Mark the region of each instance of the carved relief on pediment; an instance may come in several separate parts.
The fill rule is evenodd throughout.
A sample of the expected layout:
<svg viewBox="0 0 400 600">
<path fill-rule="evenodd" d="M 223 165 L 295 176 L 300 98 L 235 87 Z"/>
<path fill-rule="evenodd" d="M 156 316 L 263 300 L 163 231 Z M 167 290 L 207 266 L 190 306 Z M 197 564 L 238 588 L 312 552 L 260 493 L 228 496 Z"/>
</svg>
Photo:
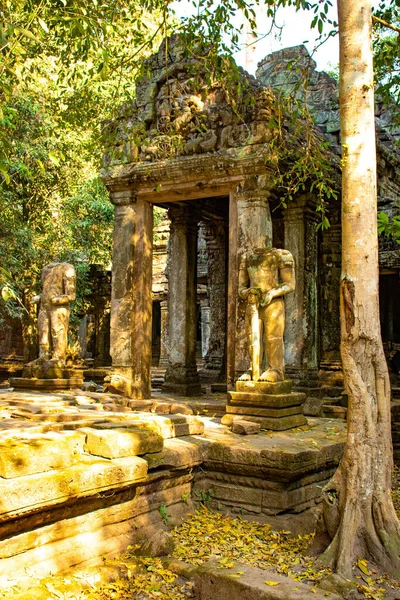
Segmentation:
<svg viewBox="0 0 400 600">
<path fill-rule="evenodd" d="M 130 141 L 129 159 L 132 163 L 138 161 L 149 162 L 181 156 L 222 151 L 270 142 L 273 136 L 271 124 L 275 99 L 271 90 L 254 86 L 233 101 L 220 84 L 206 86 L 200 77 L 188 73 L 181 64 L 160 75 L 157 81 L 153 78 L 141 83 L 137 92 L 137 108 L 135 114 L 131 116 L 124 137 Z"/>
</svg>

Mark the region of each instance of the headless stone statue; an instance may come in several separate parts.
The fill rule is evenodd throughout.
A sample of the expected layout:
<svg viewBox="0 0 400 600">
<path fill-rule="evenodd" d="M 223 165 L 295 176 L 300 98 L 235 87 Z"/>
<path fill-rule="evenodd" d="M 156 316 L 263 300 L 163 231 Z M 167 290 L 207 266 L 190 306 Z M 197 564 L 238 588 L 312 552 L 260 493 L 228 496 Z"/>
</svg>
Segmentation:
<svg viewBox="0 0 400 600">
<path fill-rule="evenodd" d="M 247 301 L 245 320 L 246 332 L 251 363 L 251 370 L 240 377 L 241 381 L 255 381 L 276 382 L 284 380 L 284 345 L 283 340 L 285 325 L 285 308 L 283 296 L 295 289 L 295 281 L 294 260 L 292 254 L 286 250 L 269 247 L 255 249 L 254 253 L 242 259 L 239 272 L 239 297 Z"/>
<path fill-rule="evenodd" d="M 69 303 L 75 300 L 76 294 L 76 277 L 74 267 L 67 263 L 59 263 L 55 262 L 45 266 L 42 270 L 41 280 L 42 284 L 42 293 L 32 299 L 32 303 L 40 303 L 40 307 L 38 319 L 39 341 L 39 358 L 28 366 L 42 365 L 48 361 L 59 367 L 64 367 L 66 358 L 68 325 L 70 312 Z"/>
</svg>

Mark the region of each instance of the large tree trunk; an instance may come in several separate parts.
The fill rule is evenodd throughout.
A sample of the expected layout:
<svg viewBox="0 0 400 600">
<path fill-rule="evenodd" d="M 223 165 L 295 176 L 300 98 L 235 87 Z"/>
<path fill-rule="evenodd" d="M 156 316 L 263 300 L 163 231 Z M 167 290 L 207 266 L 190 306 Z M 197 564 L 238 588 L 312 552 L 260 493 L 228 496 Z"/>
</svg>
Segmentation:
<svg viewBox="0 0 400 600">
<path fill-rule="evenodd" d="M 343 160 L 342 237 L 341 316 L 341 352 L 346 389 L 349 396 L 348 427 L 347 441 L 343 458 L 334 477 L 324 493 L 324 520 L 331 542 L 320 559 L 346 577 L 350 577 L 353 563 L 360 557 L 373 561 L 379 568 L 393 574 L 400 572 L 400 529 L 391 498 L 392 455 L 390 413 L 390 386 L 386 362 L 381 341 L 378 293 L 378 253 L 376 167 L 371 17 L 371 0 L 338 0 L 340 43 L 340 108 Z"/>
</svg>

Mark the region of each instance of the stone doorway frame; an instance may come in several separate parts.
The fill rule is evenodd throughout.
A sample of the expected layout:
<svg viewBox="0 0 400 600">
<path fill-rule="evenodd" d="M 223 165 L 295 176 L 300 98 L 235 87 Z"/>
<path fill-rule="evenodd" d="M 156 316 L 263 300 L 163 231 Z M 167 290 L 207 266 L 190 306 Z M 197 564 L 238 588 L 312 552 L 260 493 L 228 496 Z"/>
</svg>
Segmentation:
<svg viewBox="0 0 400 600">
<path fill-rule="evenodd" d="M 221 197 L 229 198 L 227 314 L 227 387 L 232 386 L 238 375 L 247 369 L 248 363 L 243 324 L 243 309 L 237 300 L 237 274 L 241 256 L 264 243 L 266 234 L 272 240 L 272 224 L 269 201 L 274 198 L 274 171 L 272 165 L 268 166 L 264 152 L 254 152 L 238 158 L 211 154 L 182 157 L 150 163 L 131 163 L 115 167 L 103 177 L 115 209 L 111 318 L 111 337 L 112 375 L 122 393 L 136 399 L 149 398 L 151 394 L 151 365 L 152 209 L 152 205 Z M 316 215 L 310 207 L 310 198 L 304 197 L 285 210 L 285 246 L 294 254 L 297 267 L 297 289 L 290 299 L 290 313 L 292 317 L 287 327 L 285 343 L 295 351 L 288 366 L 300 370 L 317 370 L 317 304 L 305 302 L 317 284 L 316 271 L 317 261 L 307 259 L 317 252 L 317 236 L 315 230 Z M 305 341 L 304 322 L 308 328 L 306 346 Z M 306 259 L 311 267 L 305 270 Z"/>
</svg>

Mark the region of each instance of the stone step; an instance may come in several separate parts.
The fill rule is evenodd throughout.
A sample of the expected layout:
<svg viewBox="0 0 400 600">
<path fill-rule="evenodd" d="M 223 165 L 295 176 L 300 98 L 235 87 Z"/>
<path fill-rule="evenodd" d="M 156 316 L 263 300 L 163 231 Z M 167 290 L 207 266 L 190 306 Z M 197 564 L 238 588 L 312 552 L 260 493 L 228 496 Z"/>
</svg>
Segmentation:
<svg viewBox="0 0 400 600">
<path fill-rule="evenodd" d="M 322 404 L 325 405 L 341 405 L 342 397 L 340 396 L 336 397 L 330 396 L 324 396 L 322 399 Z"/>
<path fill-rule="evenodd" d="M 331 404 L 324 404 L 323 407 L 323 412 L 325 417 L 330 418 L 346 419 L 347 417 L 347 408 L 344 407 Z"/>
<path fill-rule="evenodd" d="M 323 386 L 325 385 L 321 386 L 321 392 L 325 395 L 323 396 L 328 396 L 337 397 L 343 395 L 344 391 L 343 386 Z"/>
</svg>

